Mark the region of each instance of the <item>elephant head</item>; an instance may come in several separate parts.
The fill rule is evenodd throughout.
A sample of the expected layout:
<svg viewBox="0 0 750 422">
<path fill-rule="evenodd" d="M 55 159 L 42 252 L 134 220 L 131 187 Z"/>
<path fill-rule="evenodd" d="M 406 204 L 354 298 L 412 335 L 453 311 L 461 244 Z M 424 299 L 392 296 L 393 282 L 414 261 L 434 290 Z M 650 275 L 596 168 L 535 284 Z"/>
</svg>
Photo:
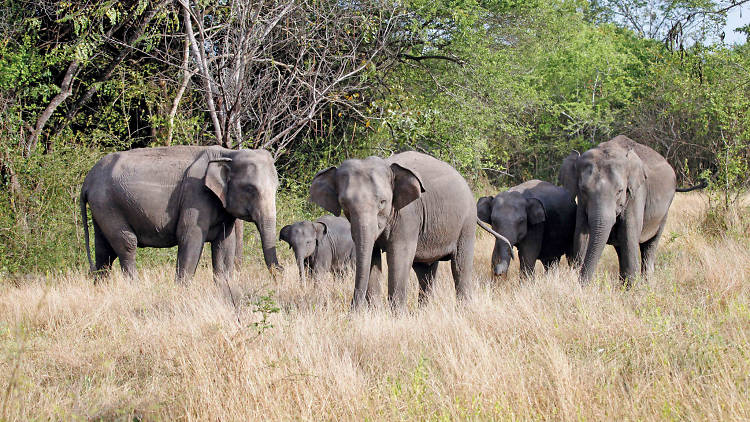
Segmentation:
<svg viewBox="0 0 750 422">
<path fill-rule="evenodd" d="M 280 240 L 287 242 L 294 252 L 300 275 L 301 281 L 305 283 L 306 273 L 304 266 L 304 261 L 315 254 L 319 244 L 323 239 L 327 232 L 327 226 L 321 222 L 302 221 L 283 227 L 280 233 Z"/>
<path fill-rule="evenodd" d="M 316 174 L 310 186 L 310 200 L 338 216 L 342 211 L 351 224 L 352 237 L 355 245 L 356 267 L 354 301 L 354 308 L 364 304 L 370 272 L 372 254 L 376 240 L 386 230 L 398 211 L 419 198 L 424 191 L 422 181 L 416 171 L 377 157 L 369 157 L 363 160 L 353 159 L 344 161 L 339 167 L 331 167 Z"/>
<path fill-rule="evenodd" d="M 207 162 L 203 181 L 206 188 L 218 198 L 226 212 L 237 218 L 255 223 L 261 237 L 264 259 L 267 267 L 278 266 L 275 246 L 276 214 L 276 192 L 279 183 L 272 156 L 266 150 L 247 150 L 229 151 L 216 149 L 207 151 Z"/>
<path fill-rule="evenodd" d="M 578 201 L 574 251 L 577 262 L 583 259 L 581 271 L 581 281 L 586 282 L 591 278 L 618 217 L 622 215 L 633 198 L 644 194 L 646 175 L 643 162 L 634 150 L 612 145 L 605 148 L 591 149 L 580 155 L 573 153 L 564 160 L 559 177 L 562 184 Z"/>
<path fill-rule="evenodd" d="M 511 245 L 515 246 L 525 238 L 530 226 L 544 222 L 546 218 L 545 211 L 540 201 L 536 199 L 524 197 L 521 193 L 514 191 L 501 192 L 493 198 L 489 196 L 480 198 L 477 203 L 477 215 L 480 220 L 492 225 L 493 230 L 505 237 Z M 493 273 L 497 276 L 505 274 L 512 258 L 512 250 L 509 250 L 505 243 L 500 240 L 496 239 L 492 257 L 492 263 Z"/>
</svg>

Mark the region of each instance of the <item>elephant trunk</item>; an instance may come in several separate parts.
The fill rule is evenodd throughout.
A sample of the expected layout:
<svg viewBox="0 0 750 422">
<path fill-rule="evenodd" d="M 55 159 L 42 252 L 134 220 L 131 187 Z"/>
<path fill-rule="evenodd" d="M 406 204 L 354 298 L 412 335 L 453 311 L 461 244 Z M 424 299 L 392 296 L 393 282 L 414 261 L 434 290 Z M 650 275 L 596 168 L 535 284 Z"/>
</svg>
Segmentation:
<svg viewBox="0 0 750 422">
<path fill-rule="evenodd" d="M 511 253 L 511 249 L 507 245 L 496 240 L 495 246 L 493 250 L 492 259 L 492 264 L 493 272 L 495 276 L 499 276 L 503 275 L 507 272 L 510 262 L 512 258 Z"/>
<path fill-rule="evenodd" d="M 377 235 L 377 222 L 369 218 L 363 218 L 359 216 L 355 216 L 352 220 L 352 236 L 355 246 L 356 265 L 355 280 L 355 286 L 352 304 L 354 310 L 361 308 L 365 303 L 369 280 L 374 245 Z"/>
<path fill-rule="evenodd" d="M 256 226 L 260 234 L 265 264 L 270 270 L 273 267 L 280 268 L 277 257 L 275 244 L 276 240 L 276 220 L 275 215 L 267 217 L 256 223 Z"/>
<path fill-rule="evenodd" d="M 589 219 L 589 239 L 581 272 L 580 279 L 582 283 L 589 282 L 596 268 L 608 239 L 616 218 L 614 214 L 611 216 L 599 209 L 595 209 L 588 213 Z"/>
<path fill-rule="evenodd" d="M 295 256 L 300 276 L 301 282 L 304 284 L 306 281 L 306 273 L 305 269 L 304 262 L 306 258 L 302 252 L 302 247 L 294 247 Z"/>
</svg>

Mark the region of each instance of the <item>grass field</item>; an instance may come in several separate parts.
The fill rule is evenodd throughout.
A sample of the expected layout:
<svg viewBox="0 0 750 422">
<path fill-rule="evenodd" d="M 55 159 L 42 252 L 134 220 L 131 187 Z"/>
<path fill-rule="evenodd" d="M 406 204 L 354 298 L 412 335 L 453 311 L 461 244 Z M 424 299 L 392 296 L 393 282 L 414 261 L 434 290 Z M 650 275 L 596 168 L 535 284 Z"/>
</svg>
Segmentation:
<svg viewBox="0 0 750 422">
<path fill-rule="evenodd" d="M 566 264 L 526 282 L 517 282 L 517 260 L 507 281 L 492 281 L 489 268 L 492 240 L 480 234 L 475 254 L 475 275 L 479 286 L 472 304 L 456 304 L 448 265 L 442 264 L 433 299 L 424 307 L 416 307 L 416 277 L 411 276 L 409 312 L 395 316 L 383 308 L 357 314 L 348 313 L 353 285 L 352 276 L 301 286 L 288 251 L 282 256 L 286 271 L 274 280 L 258 261 L 245 264 L 229 289 L 213 284 L 209 266 L 203 264 L 189 288 L 174 285 L 172 267 L 146 268 L 138 281 L 127 281 L 118 274 L 95 286 L 83 270 L 58 277 L 0 281 L 0 419 L 5 420 L 405 420 L 750 420 L 750 234 L 745 227 L 732 227 L 725 235 L 709 236 L 703 228 L 705 202 L 699 194 L 677 194 L 659 250 L 655 277 L 624 292 L 619 286 L 614 251 L 608 247 L 595 282 L 582 288 Z"/>
</svg>

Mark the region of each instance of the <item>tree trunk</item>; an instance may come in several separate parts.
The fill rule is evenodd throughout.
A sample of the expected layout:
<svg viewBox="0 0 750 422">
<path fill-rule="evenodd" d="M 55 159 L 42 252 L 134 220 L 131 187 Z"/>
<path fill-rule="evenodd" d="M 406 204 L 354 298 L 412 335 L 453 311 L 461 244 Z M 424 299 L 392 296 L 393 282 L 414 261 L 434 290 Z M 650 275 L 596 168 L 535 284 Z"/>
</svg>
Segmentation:
<svg viewBox="0 0 750 422">
<path fill-rule="evenodd" d="M 190 47 L 190 39 L 186 32 L 184 39 L 183 58 L 182 65 L 183 75 L 181 84 L 176 94 L 171 107 L 168 118 L 168 124 L 166 140 L 165 142 L 167 146 L 171 145 L 173 137 L 174 125 L 175 117 L 180 103 L 186 89 L 193 74 L 189 69 Z"/>
<path fill-rule="evenodd" d="M 217 143 L 223 142 L 222 130 L 217 113 L 217 109 L 214 101 L 213 80 L 209 72 L 207 61 L 199 46 L 205 46 L 197 41 L 193 28 L 190 8 L 188 0 L 180 0 L 183 10 L 183 15 L 185 24 L 186 32 L 188 36 L 193 53 L 196 58 L 203 82 L 204 88 L 204 93 L 208 110 L 209 116 L 213 125 Z"/>
<path fill-rule="evenodd" d="M 75 60 L 69 64 L 60 86 L 60 92 L 53 98 L 37 120 L 36 124 L 30 135 L 24 149 L 24 156 L 28 158 L 36 147 L 40 135 L 46 124 L 58 106 L 64 102 L 72 93 L 72 83 L 78 71 L 81 61 Z"/>
</svg>

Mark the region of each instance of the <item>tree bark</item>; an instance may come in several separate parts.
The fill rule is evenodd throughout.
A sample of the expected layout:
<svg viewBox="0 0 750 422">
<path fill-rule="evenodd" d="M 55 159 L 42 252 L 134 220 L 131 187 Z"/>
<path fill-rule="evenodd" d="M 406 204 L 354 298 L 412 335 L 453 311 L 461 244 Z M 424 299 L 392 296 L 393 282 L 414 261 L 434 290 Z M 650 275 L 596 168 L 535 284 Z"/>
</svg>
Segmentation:
<svg viewBox="0 0 750 422">
<path fill-rule="evenodd" d="M 79 60 L 73 60 L 69 65 L 63 78 L 60 88 L 60 92 L 53 98 L 45 109 L 38 118 L 34 128 L 31 133 L 29 138 L 25 145 L 24 152 L 24 157 L 29 157 L 31 153 L 36 147 L 40 135 L 46 124 L 58 106 L 64 102 L 72 93 L 72 83 L 78 71 L 80 64 Z"/>
<path fill-rule="evenodd" d="M 190 39 L 186 31 L 185 35 L 182 66 L 183 76 L 181 84 L 175 96 L 169 113 L 167 134 L 166 141 L 165 140 L 167 146 L 171 145 L 173 137 L 174 121 L 179 105 L 189 82 L 192 77 L 193 73 L 189 68 L 190 48 Z"/>
<path fill-rule="evenodd" d="M 196 40 L 192 24 L 192 17 L 188 0 L 180 0 L 183 10 L 186 32 L 189 38 L 190 44 L 197 61 L 203 81 L 208 112 L 214 128 L 214 133 L 218 143 L 222 142 L 223 138 L 221 125 L 219 121 L 213 97 L 214 93 L 212 85 L 212 81 L 205 56 L 198 47 L 204 45 Z"/>
</svg>

